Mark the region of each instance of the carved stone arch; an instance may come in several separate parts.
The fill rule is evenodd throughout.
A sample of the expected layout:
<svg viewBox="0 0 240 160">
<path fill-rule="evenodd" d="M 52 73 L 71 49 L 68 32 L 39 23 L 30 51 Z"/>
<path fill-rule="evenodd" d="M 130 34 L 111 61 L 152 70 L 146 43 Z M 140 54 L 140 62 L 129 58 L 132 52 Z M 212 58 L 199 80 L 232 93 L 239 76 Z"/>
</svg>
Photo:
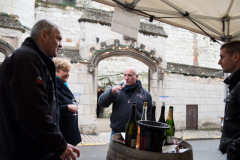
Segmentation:
<svg viewBox="0 0 240 160">
<path fill-rule="evenodd" d="M 93 70 L 93 67 L 96 67 L 100 61 L 106 58 L 116 56 L 124 56 L 131 57 L 140 61 L 145 64 L 149 67 L 151 71 L 155 72 L 159 72 L 161 68 L 160 69 L 161 59 L 160 57 L 157 58 L 153 56 L 153 52 L 156 53 L 153 51 L 152 51 L 149 53 L 144 52 L 141 48 L 125 47 L 118 47 L 117 49 L 111 50 L 108 49 L 102 50 L 93 56 L 90 61 L 92 63 L 88 65 L 91 69 L 91 71 Z M 93 72 L 90 72 L 90 73 L 94 73 Z M 122 44 L 121 46 L 123 46 Z"/>
<path fill-rule="evenodd" d="M 93 62 L 94 66 L 97 66 L 99 62 L 103 59 L 114 56 L 127 56 L 138 60 L 142 62 L 148 66 L 148 67 L 152 69 L 151 70 L 155 72 L 158 71 L 158 67 L 154 61 L 153 61 L 145 55 L 142 53 L 131 48 L 127 48 L 129 49 L 124 49 L 111 52 L 106 54 L 106 52 L 103 52 L 99 53 L 95 58 L 94 56 Z"/>
<path fill-rule="evenodd" d="M 5 56 L 5 57 L 10 54 L 13 50 L 14 49 L 10 44 L 5 41 L 1 39 L 0 40 L 0 52 L 4 54 Z"/>
</svg>

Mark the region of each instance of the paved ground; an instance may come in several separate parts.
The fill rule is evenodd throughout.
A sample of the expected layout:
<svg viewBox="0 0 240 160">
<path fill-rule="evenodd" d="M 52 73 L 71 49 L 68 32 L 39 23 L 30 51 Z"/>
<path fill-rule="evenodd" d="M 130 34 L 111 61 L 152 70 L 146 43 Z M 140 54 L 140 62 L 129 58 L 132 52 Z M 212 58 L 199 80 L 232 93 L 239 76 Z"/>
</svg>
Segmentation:
<svg viewBox="0 0 240 160">
<path fill-rule="evenodd" d="M 109 144 L 110 139 L 111 129 L 109 126 L 110 124 L 110 120 L 108 119 L 99 118 L 97 119 L 98 125 L 98 135 L 86 135 L 82 134 L 82 142 L 78 144 L 78 146 L 87 145 L 105 145 Z M 183 138 L 186 140 L 194 139 L 192 140 L 201 139 L 216 139 L 220 138 L 221 134 L 220 130 L 183 130 L 182 132 L 180 131 L 176 131 L 175 134 L 176 137 L 181 137 L 183 134 Z"/>
</svg>

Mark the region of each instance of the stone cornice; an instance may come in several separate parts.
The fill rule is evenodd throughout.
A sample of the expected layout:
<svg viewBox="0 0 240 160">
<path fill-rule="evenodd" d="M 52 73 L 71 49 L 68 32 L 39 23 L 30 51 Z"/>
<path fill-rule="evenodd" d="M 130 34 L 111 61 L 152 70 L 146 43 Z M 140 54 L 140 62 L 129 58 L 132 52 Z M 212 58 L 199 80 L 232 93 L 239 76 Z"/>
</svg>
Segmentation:
<svg viewBox="0 0 240 160">
<path fill-rule="evenodd" d="M 79 49 L 72 49 L 62 48 L 64 49 L 60 49 L 58 53 L 58 56 L 56 57 L 63 57 L 68 58 L 71 62 L 82 61 L 82 59 L 79 52 Z"/>
<path fill-rule="evenodd" d="M 190 65 L 180 64 L 169 62 L 167 64 L 167 70 L 171 72 L 172 73 L 181 74 L 189 76 L 193 76 L 206 77 L 213 77 L 211 78 L 218 77 L 223 77 L 223 73 L 222 70 L 218 69 L 209 68 L 196 66 Z"/>
<path fill-rule="evenodd" d="M 113 12 L 104 11 L 102 10 L 92 9 L 88 9 L 84 11 L 84 13 L 78 21 L 81 22 L 98 23 L 102 25 L 104 25 L 111 26 L 112 16 L 113 16 Z M 145 35 L 157 36 L 168 37 L 168 36 L 164 30 L 163 27 L 152 24 L 141 22 L 140 25 L 139 32 Z"/>
<path fill-rule="evenodd" d="M 24 26 L 17 20 L 18 16 L 9 14 L 2 12 L 0 12 L 0 27 L 5 28 L 10 28 L 15 30 L 19 30 L 24 33 L 27 30 L 31 30 L 25 26 Z"/>
</svg>

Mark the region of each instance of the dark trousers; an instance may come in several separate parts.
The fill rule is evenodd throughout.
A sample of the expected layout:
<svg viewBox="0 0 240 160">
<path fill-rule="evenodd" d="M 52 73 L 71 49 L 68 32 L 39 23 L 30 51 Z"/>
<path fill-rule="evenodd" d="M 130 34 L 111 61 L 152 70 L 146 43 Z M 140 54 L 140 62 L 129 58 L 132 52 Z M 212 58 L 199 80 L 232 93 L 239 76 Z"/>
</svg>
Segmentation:
<svg viewBox="0 0 240 160">
<path fill-rule="evenodd" d="M 233 159 L 228 156 L 227 155 L 227 160 L 235 160 Z"/>
</svg>

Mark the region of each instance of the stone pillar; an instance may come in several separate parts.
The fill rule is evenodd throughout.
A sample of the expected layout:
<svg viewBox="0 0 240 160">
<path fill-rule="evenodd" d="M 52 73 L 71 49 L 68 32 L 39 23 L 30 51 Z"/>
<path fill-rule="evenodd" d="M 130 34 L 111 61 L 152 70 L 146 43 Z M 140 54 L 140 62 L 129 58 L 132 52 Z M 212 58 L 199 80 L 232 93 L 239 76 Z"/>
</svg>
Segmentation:
<svg viewBox="0 0 240 160">
<path fill-rule="evenodd" d="M 80 99 L 79 108 L 78 112 L 79 126 L 81 133 L 86 134 L 96 134 L 97 132 L 96 110 L 97 104 L 97 96 L 96 81 L 95 74 L 92 74 L 88 72 L 88 64 L 86 63 L 81 63 L 77 64 L 73 64 L 70 74 L 69 82 L 69 86 L 72 92 L 75 93 L 79 93 L 81 94 Z"/>
</svg>

